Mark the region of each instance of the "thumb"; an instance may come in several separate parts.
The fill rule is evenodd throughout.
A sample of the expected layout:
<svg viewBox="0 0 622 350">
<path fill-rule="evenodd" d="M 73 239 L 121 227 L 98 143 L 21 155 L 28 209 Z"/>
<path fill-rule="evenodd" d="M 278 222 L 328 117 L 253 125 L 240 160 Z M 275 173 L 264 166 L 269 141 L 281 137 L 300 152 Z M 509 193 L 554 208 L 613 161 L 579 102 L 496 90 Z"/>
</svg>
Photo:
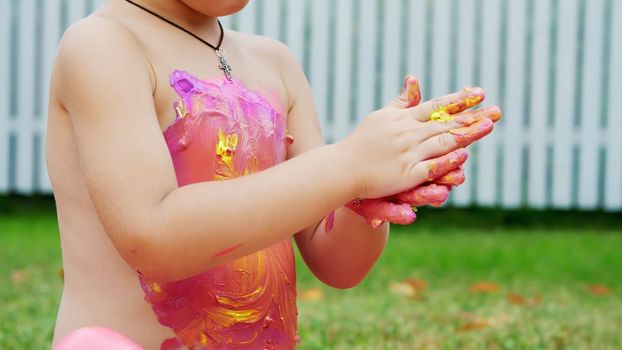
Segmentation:
<svg viewBox="0 0 622 350">
<path fill-rule="evenodd" d="M 419 104 L 421 100 L 421 94 L 418 79 L 413 75 L 410 74 L 405 77 L 403 87 L 400 95 L 395 98 L 389 105 L 389 107 L 401 109 L 408 108 L 415 106 Z"/>
</svg>

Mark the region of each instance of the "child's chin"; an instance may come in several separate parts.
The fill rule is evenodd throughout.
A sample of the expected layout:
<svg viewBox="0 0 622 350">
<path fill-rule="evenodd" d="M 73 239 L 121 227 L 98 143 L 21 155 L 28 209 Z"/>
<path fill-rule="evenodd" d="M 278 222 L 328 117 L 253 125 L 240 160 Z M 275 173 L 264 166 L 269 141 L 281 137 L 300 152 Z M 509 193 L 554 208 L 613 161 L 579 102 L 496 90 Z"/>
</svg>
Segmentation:
<svg viewBox="0 0 622 350">
<path fill-rule="evenodd" d="M 196 11 L 201 13 L 207 16 L 220 17 L 229 15 L 234 14 L 240 11 L 248 4 L 249 0 L 220 0 L 216 1 L 212 0 L 181 0 L 187 5 L 192 8 Z"/>
</svg>

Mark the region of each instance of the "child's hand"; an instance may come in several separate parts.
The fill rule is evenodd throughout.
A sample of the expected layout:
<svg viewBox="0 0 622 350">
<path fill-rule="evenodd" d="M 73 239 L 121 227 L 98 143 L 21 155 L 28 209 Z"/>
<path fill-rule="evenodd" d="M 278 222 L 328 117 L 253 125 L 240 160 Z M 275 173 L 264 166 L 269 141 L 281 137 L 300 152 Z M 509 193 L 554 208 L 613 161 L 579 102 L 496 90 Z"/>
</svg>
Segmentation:
<svg viewBox="0 0 622 350">
<path fill-rule="evenodd" d="M 344 205 L 364 218 L 374 228 L 380 225 L 385 221 L 398 224 L 407 225 L 415 221 L 417 216 L 410 207 L 428 205 L 439 206 L 448 199 L 451 187 L 464 183 L 464 173 L 461 168 L 467 158 L 467 152 L 463 149 L 459 149 L 441 157 L 432 160 L 434 171 L 428 182 L 409 190 L 390 196 L 379 199 L 356 199 Z"/>
<path fill-rule="evenodd" d="M 419 106 L 415 106 L 419 100 L 418 85 L 413 77 L 406 77 L 403 93 L 386 107 L 370 114 L 340 145 L 350 164 L 357 185 L 359 198 L 378 198 L 393 195 L 411 189 L 439 175 L 432 159 L 464 147 L 485 136 L 493 130 L 493 122 L 500 118 L 500 110 L 496 106 L 484 108 L 476 111 L 464 111 L 479 104 L 484 98 L 484 91 L 479 88 L 469 88 L 457 93 L 426 102 Z M 430 121 L 431 116 L 436 116 L 439 121 Z"/>
</svg>

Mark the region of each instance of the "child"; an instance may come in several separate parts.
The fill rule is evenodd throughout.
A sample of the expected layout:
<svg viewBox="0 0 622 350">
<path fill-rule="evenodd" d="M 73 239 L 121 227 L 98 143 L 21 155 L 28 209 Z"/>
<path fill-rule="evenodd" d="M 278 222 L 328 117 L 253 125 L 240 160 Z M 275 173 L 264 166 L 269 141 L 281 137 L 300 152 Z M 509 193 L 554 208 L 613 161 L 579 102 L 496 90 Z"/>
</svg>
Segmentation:
<svg viewBox="0 0 622 350">
<path fill-rule="evenodd" d="M 379 257 L 387 239 L 389 222 L 412 223 L 411 205 L 436 204 L 445 200 L 449 187 L 461 183 L 460 165 L 467 159 L 463 147 L 488 134 L 501 114 L 496 106 L 463 113 L 483 99 L 482 89 L 473 88 L 419 105 L 418 81 L 408 76 L 402 94 L 383 109 L 371 113 L 352 134 L 339 143 L 324 145 L 309 86 L 296 60 L 284 45 L 267 38 L 220 29 L 217 17 L 239 12 L 248 1 L 156 0 L 109 0 L 105 6 L 70 28 L 62 39 L 52 78 L 46 157 L 56 199 L 65 273 L 65 285 L 55 330 L 55 342 L 75 329 L 94 325 L 109 328 L 126 336 L 145 348 L 290 349 L 297 344 L 293 236 L 307 265 L 320 280 L 336 288 L 350 288 L 361 281 Z"/>
</svg>

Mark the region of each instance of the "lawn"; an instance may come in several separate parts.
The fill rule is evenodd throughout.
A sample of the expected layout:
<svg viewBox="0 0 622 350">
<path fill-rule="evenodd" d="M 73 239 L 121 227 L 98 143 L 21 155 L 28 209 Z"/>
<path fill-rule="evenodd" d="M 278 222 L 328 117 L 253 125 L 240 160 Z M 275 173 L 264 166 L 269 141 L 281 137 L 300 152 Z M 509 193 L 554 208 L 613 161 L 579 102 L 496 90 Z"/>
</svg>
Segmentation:
<svg viewBox="0 0 622 350">
<path fill-rule="evenodd" d="M 393 226 L 389 244 L 381 259 L 365 281 L 354 289 L 344 291 L 331 289 L 318 282 L 299 261 L 298 268 L 300 349 L 622 349 L 622 219 L 618 216 L 599 213 L 503 212 L 491 210 L 423 210 L 417 223 L 409 227 Z M 48 200 L 19 200 L 17 205 L 12 199 L 0 198 L 0 349 L 48 349 L 62 284 L 59 243 L 53 203 Z"/>
</svg>

